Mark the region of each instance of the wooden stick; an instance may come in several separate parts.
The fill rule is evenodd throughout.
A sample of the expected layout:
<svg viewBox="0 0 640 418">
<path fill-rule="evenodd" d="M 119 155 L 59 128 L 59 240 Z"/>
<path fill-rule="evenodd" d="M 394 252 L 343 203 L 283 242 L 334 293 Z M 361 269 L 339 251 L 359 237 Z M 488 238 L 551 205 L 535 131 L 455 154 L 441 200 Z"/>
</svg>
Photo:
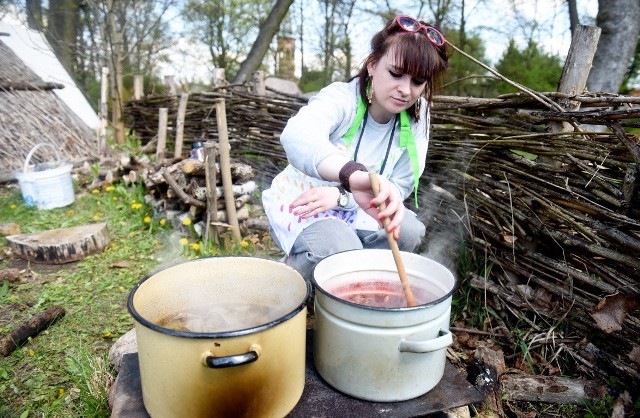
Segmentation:
<svg viewBox="0 0 640 418">
<path fill-rule="evenodd" d="M 180 97 L 180 101 L 179 103 L 176 124 L 176 133 L 174 154 L 174 158 L 179 158 L 182 156 L 183 140 L 184 136 L 185 116 L 189 97 L 189 93 L 182 93 Z"/>
<path fill-rule="evenodd" d="M 165 156 L 165 151 L 167 134 L 168 114 L 168 108 L 160 108 L 159 111 L 158 134 L 158 140 L 156 152 L 156 161 L 159 163 L 163 163 Z"/>
<path fill-rule="evenodd" d="M 205 231 L 205 241 L 209 241 L 210 237 L 210 230 L 212 223 L 217 222 L 217 198 L 216 187 L 217 179 L 215 163 L 216 157 L 215 143 L 208 141 L 204 143 L 205 165 L 206 196 L 207 200 L 207 221 Z"/>
<path fill-rule="evenodd" d="M 164 167 L 160 171 L 162 176 L 183 202 L 192 205 L 202 208 L 206 208 L 206 203 L 200 201 L 186 194 L 182 188 L 176 182 L 168 171 Z"/>
<path fill-rule="evenodd" d="M 0 338 L 0 357 L 6 357 L 17 348 L 21 347 L 25 343 L 32 337 L 34 337 L 65 315 L 65 311 L 63 307 L 59 306 L 53 306 L 42 313 L 37 315 L 21 326 Z"/>
<path fill-rule="evenodd" d="M 400 278 L 407 302 L 407 306 L 411 307 L 416 306 L 416 303 L 412 291 L 410 283 L 405 270 L 398 245 L 394 237 L 392 232 L 387 231 L 387 237 Z M 379 184 L 376 172 L 370 171 L 369 175 L 373 192 L 377 196 L 379 192 Z M 383 223 L 385 230 L 390 222 L 388 218 L 384 218 Z M 387 207 L 384 202 L 379 205 L 379 210 L 383 210 Z"/>
<path fill-rule="evenodd" d="M 235 244 L 239 245 L 242 240 L 240 232 L 238 220 L 236 214 L 235 202 L 233 194 L 230 164 L 230 147 L 227 126 L 225 102 L 224 99 L 219 99 L 216 103 L 216 116 L 218 131 L 218 135 L 220 159 L 220 169 L 224 192 L 224 197 L 226 205 L 228 223 L 232 226 L 232 236 Z"/>
</svg>

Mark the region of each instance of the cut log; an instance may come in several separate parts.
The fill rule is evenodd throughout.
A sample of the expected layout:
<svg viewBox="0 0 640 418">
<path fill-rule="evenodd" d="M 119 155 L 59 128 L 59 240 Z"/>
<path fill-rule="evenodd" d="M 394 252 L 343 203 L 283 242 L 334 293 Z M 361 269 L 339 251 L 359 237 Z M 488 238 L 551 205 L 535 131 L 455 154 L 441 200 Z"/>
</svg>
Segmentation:
<svg viewBox="0 0 640 418">
<path fill-rule="evenodd" d="M 498 417 L 504 417 L 506 416 L 502 406 L 502 400 L 500 388 L 500 381 L 506 369 L 503 352 L 486 347 L 481 346 L 476 349 L 474 354 L 475 360 L 472 366 L 469 367 L 470 376 L 474 376 L 475 383 L 483 392 L 485 396 L 484 405 Z"/>
<path fill-rule="evenodd" d="M 600 385 L 594 381 L 583 379 L 554 376 L 535 376 L 515 374 L 505 374 L 500 378 L 503 396 L 508 400 L 562 404 L 583 404 L 589 402 L 594 402 L 600 400 L 606 391 L 606 387 Z"/>
<path fill-rule="evenodd" d="M 20 270 L 16 268 L 8 268 L 0 270 L 0 284 L 4 281 L 13 282 L 17 281 L 20 275 Z"/>
<path fill-rule="evenodd" d="M 7 268 L 9 269 L 4 269 L 0 270 L 0 283 L 1 283 L 6 280 L 10 283 L 17 282 L 20 277 L 20 270 L 19 270 L 15 268 Z"/>
<path fill-rule="evenodd" d="M 13 223 L 0 223 L 0 236 L 14 235 L 20 233 L 20 228 L 17 224 Z"/>
<path fill-rule="evenodd" d="M 90 255 L 103 250 L 110 242 L 106 223 L 99 223 L 74 227 L 57 229 L 28 234 L 14 235 L 6 237 L 8 245 L 18 257 L 38 263 L 61 264 L 80 260 Z"/>
<path fill-rule="evenodd" d="M 0 338 L 0 356 L 5 357 L 28 341 L 28 339 L 34 337 L 54 323 L 65 315 L 65 311 L 63 307 L 57 306 L 53 306 L 42 313 L 37 315 L 21 326 Z"/>
</svg>

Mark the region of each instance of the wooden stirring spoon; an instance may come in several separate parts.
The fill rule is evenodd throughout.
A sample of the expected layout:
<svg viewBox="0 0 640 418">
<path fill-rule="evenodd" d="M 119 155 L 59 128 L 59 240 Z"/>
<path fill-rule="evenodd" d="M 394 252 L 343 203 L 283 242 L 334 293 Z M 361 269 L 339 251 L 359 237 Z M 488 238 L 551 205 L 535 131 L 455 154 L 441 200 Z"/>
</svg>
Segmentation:
<svg viewBox="0 0 640 418">
<path fill-rule="evenodd" d="M 397 242 L 394 237 L 392 232 L 386 231 L 388 241 L 398 272 L 407 302 L 407 306 L 410 307 L 416 306 L 416 304 L 410 284 L 404 265 Z M 370 171 L 369 175 L 372 189 L 376 197 L 379 193 L 380 189 L 377 173 Z M 390 221 L 389 218 L 384 218 L 383 223 L 385 231 Z M 383 202 L 378 207 L 381 211 L 386 208 L 386 204 Z"/>
</svg>

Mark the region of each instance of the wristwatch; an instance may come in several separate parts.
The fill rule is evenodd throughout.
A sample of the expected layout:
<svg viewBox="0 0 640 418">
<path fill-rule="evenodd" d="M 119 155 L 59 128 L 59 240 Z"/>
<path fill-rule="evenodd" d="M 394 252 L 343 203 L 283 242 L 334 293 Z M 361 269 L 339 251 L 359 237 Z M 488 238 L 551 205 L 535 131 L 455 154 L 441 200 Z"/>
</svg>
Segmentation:
<svg viewBox="0 0 640 418">
<path fill-rule="evenodd" d="M 349 177 L 356 171 L 361 171 L 368 172 L 367 168 L 363 164 L 353 161 L 349 161 L 343 166 L 339 172 L 339 181 L 346 191 L 351 192 L 349 182 Z"/>
<path fill-rule="evenodd" d="M 335 187 L 337 187 L 340 193 L 337 201 L 337 205 L 342 208 L 346 207 L 349 201 L 349 198 L 347 193 L 345 189 L 340 185 L 339 185 Z"/>
</svg>

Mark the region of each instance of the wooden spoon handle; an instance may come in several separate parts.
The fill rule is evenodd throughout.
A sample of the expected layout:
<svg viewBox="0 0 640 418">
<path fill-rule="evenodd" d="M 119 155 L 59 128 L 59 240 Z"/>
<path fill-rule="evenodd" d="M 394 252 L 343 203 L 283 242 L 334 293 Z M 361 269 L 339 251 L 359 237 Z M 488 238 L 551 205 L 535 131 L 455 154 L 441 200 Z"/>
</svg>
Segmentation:
<svg viewBox="0 0 640 418">
<path fill-rule="evenodd" d="M 392 232 L 386 231 L 388 241 L 398 272 L 407 302 L 407 306 L 411 307 L 416 305 L 408 277 L 406 273 L 404 265 L 397 242 L 394 237 Z M 376 197 L 379 193 L 379 184 L 376 172 L 370 171 L 369 174 L 372 189 Z M 390 221 L 387 217 L 383 219 L 383 224 L 386 229 Z M 379 206 L 379 210 L 383 211 L 386 207 L 386 203 L 382 202 Z"/>
</svg>

